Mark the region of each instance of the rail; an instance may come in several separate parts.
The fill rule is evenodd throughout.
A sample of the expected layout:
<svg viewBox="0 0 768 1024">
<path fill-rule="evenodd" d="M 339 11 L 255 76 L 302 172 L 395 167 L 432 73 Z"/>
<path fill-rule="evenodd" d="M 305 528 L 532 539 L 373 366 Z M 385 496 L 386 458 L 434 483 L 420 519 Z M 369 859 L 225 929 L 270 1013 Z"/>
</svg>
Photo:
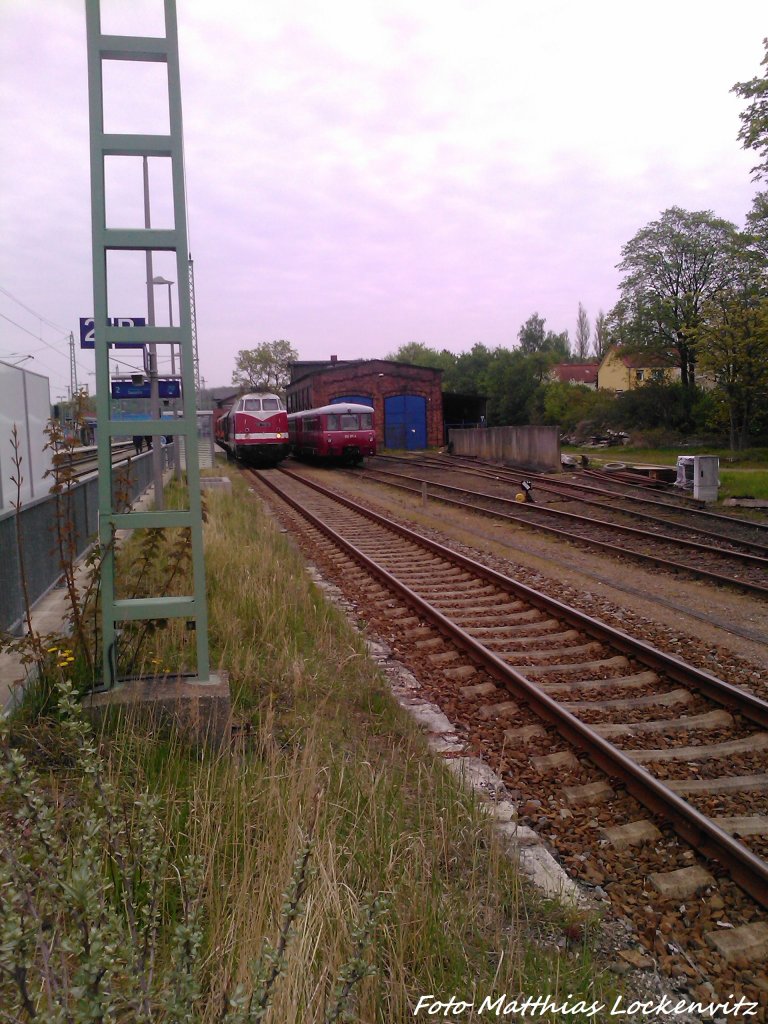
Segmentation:
<svg viewBox="0 0 768 1024">
<path fill-rule="evenodd" d="M 704 854 L 724 864 L 734 881 L 762 905 L 768 908 L 768 863 L 762 859 L 593 729 L 545 693 L 543 689 L 514 668 L 382 566 L 328 524 L 328 516 L 315 515 L 278 485 L 274 475 L 258 478 L 364 568 L 397 594 L 514 694 L 522 697 L 542 718 L 554 725 L 567 741 L 585 751 L 591 760 L 609 775 L 621 779 L 630 793 L 653 813 L 662 817 L 680 836 Z M 671 678 L 706 694 L 709 698 L 726 705 L 763 726 L 768 725 L 768 704 L 748 693 L 558 602 L 544 595 L 364 507 L 355 502 L 293 472 L 283 469 L 279 475 L 288 477 L 394 533 L 539 608 L 628 654 L 643 664 L 662 669 Z"/>
</svg>

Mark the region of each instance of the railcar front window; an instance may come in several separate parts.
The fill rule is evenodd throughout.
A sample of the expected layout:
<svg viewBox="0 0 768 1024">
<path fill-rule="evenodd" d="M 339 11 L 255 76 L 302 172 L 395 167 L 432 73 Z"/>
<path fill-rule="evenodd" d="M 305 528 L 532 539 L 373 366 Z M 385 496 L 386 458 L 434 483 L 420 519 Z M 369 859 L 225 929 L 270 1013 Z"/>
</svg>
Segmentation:
<svg viewBox="0 0 768 1024">
<path fill-rule="evenodd" d="M 361 429 L 372 429 L 373 425 L 372 418 L 372 414 L 368 413 L 365 413 L 360 415 L 360 425 Z"/>
<path fill-rule="evenodd" d="M 245 399 L 243 405 L 243 409 L 246 411 L 260 411 L 262 408 L 262 399 Z"/>
<path fill-rule="evenodd" d="M 344 414 L 340 417 L 341 423 L 341 429 L 346 430 L 356 430 L 359 428 L 358 417 L 356 414 Z"/>
<path fill-rule="evenodd" d="M 335 414 L 329 414 L 326 418 L 326 429 L 329 431 L 335 431 L 339 429 L 338 422 L 338 416 Z"/>
</svg>

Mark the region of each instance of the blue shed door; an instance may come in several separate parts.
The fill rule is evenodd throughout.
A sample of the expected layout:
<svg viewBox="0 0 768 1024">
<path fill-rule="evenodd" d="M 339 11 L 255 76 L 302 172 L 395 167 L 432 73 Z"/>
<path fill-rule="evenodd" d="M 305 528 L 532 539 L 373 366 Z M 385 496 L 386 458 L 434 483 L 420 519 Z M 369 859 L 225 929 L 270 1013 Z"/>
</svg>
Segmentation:
<svg viewBox="0 0 768 1024">
<path fill-rule="evenodd" d="M 426 400 L 423 396 L 405 395 L 398 395 L 385 398 L 385 447 L 410 450 L 423 449 L 427 447 L 426 418 Z"/>
<path fill-rule="evenodd" d="M 331 399 L 329 404 L 359 404 L 373 407 L 374 403 L 370 396 L 364 396 L 348 395 L 346 396 L 335 397 Z"/>
</svg>

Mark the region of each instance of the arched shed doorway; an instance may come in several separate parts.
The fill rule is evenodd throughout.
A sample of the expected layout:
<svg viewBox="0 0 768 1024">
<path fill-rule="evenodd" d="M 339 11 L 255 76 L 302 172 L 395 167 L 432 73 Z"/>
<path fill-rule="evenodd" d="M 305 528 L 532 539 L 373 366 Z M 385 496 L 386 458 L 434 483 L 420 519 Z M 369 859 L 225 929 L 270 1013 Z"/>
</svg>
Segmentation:
<svg viewBox="0 0 768 1024">
<path fill-rule="evenodd" d="M 385 398 L 385 448 L 412 450 L 427 448 L 427 403 L 424 396 L 400 394 Z"/>
</svg>

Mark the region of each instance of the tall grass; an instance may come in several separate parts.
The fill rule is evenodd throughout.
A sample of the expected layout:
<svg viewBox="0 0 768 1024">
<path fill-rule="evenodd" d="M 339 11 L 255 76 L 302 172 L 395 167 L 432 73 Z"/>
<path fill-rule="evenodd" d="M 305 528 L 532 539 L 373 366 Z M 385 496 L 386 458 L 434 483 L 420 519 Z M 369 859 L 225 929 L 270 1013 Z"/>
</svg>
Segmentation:
<svg viewBox="0 0 768 1024">
<path fill-rule="evenodd" d="M 604 982 L 594 976 L 588 920 L 575 950 L 564 947 L 573 913 L 543 901 L 525 887 L 495 840 L 483 810 L 429 754 L 421 736 L 391 698 L 360 637 L 309 581 L 299 555 L 235 478 L 234 494 L 210 493 L 206 543 L 213 662 L 230 672 L 236 714 L 242 727 L 235 746 L 219 752 L 191 747 L 177 734 L 148 731 L 144 723 L 126 718 L 101 740 L 108 773 L 124 806 L 123 827 L 128 846 L 142 864 L 140 809 L 145 792 L 157 795 L 160 820 L 150 831 L 162 845 L 161 927 L 156 956 L 170 970 L 178 956 L 186 964 L 176 938 L 185 935 L 184 865 L 200 865 L 203 933 L 190 961 L 190 1008 L 183 1018 L 157 1008 L 152 1020 L 228 1021 L 258 1019 L 277 1024 L 324 1024 L 344 1020 L 385 1024 L 409 1020 L 420 995 L 480 1002 L 485 996 L 503 992 L 598 998 Z M 68 759 L 57 754 L 56 728 L 40 723 L 14 735 L 48 776 L 47 791 L 65 828 L 68 808 L 85 797 Z M 274 965 L 276 978 L 263 1016 L 236 1016 L 268 976 Z M 0 955 L 0 1003 L 13 990 Z M 75 866 L 80 838 L 75 822 L 68 837 Z M 13 795 L 0 796 L 0 814 L 12 813 Z M 58 908 L 64 929 L 69 907 Z"/>
</svg>

